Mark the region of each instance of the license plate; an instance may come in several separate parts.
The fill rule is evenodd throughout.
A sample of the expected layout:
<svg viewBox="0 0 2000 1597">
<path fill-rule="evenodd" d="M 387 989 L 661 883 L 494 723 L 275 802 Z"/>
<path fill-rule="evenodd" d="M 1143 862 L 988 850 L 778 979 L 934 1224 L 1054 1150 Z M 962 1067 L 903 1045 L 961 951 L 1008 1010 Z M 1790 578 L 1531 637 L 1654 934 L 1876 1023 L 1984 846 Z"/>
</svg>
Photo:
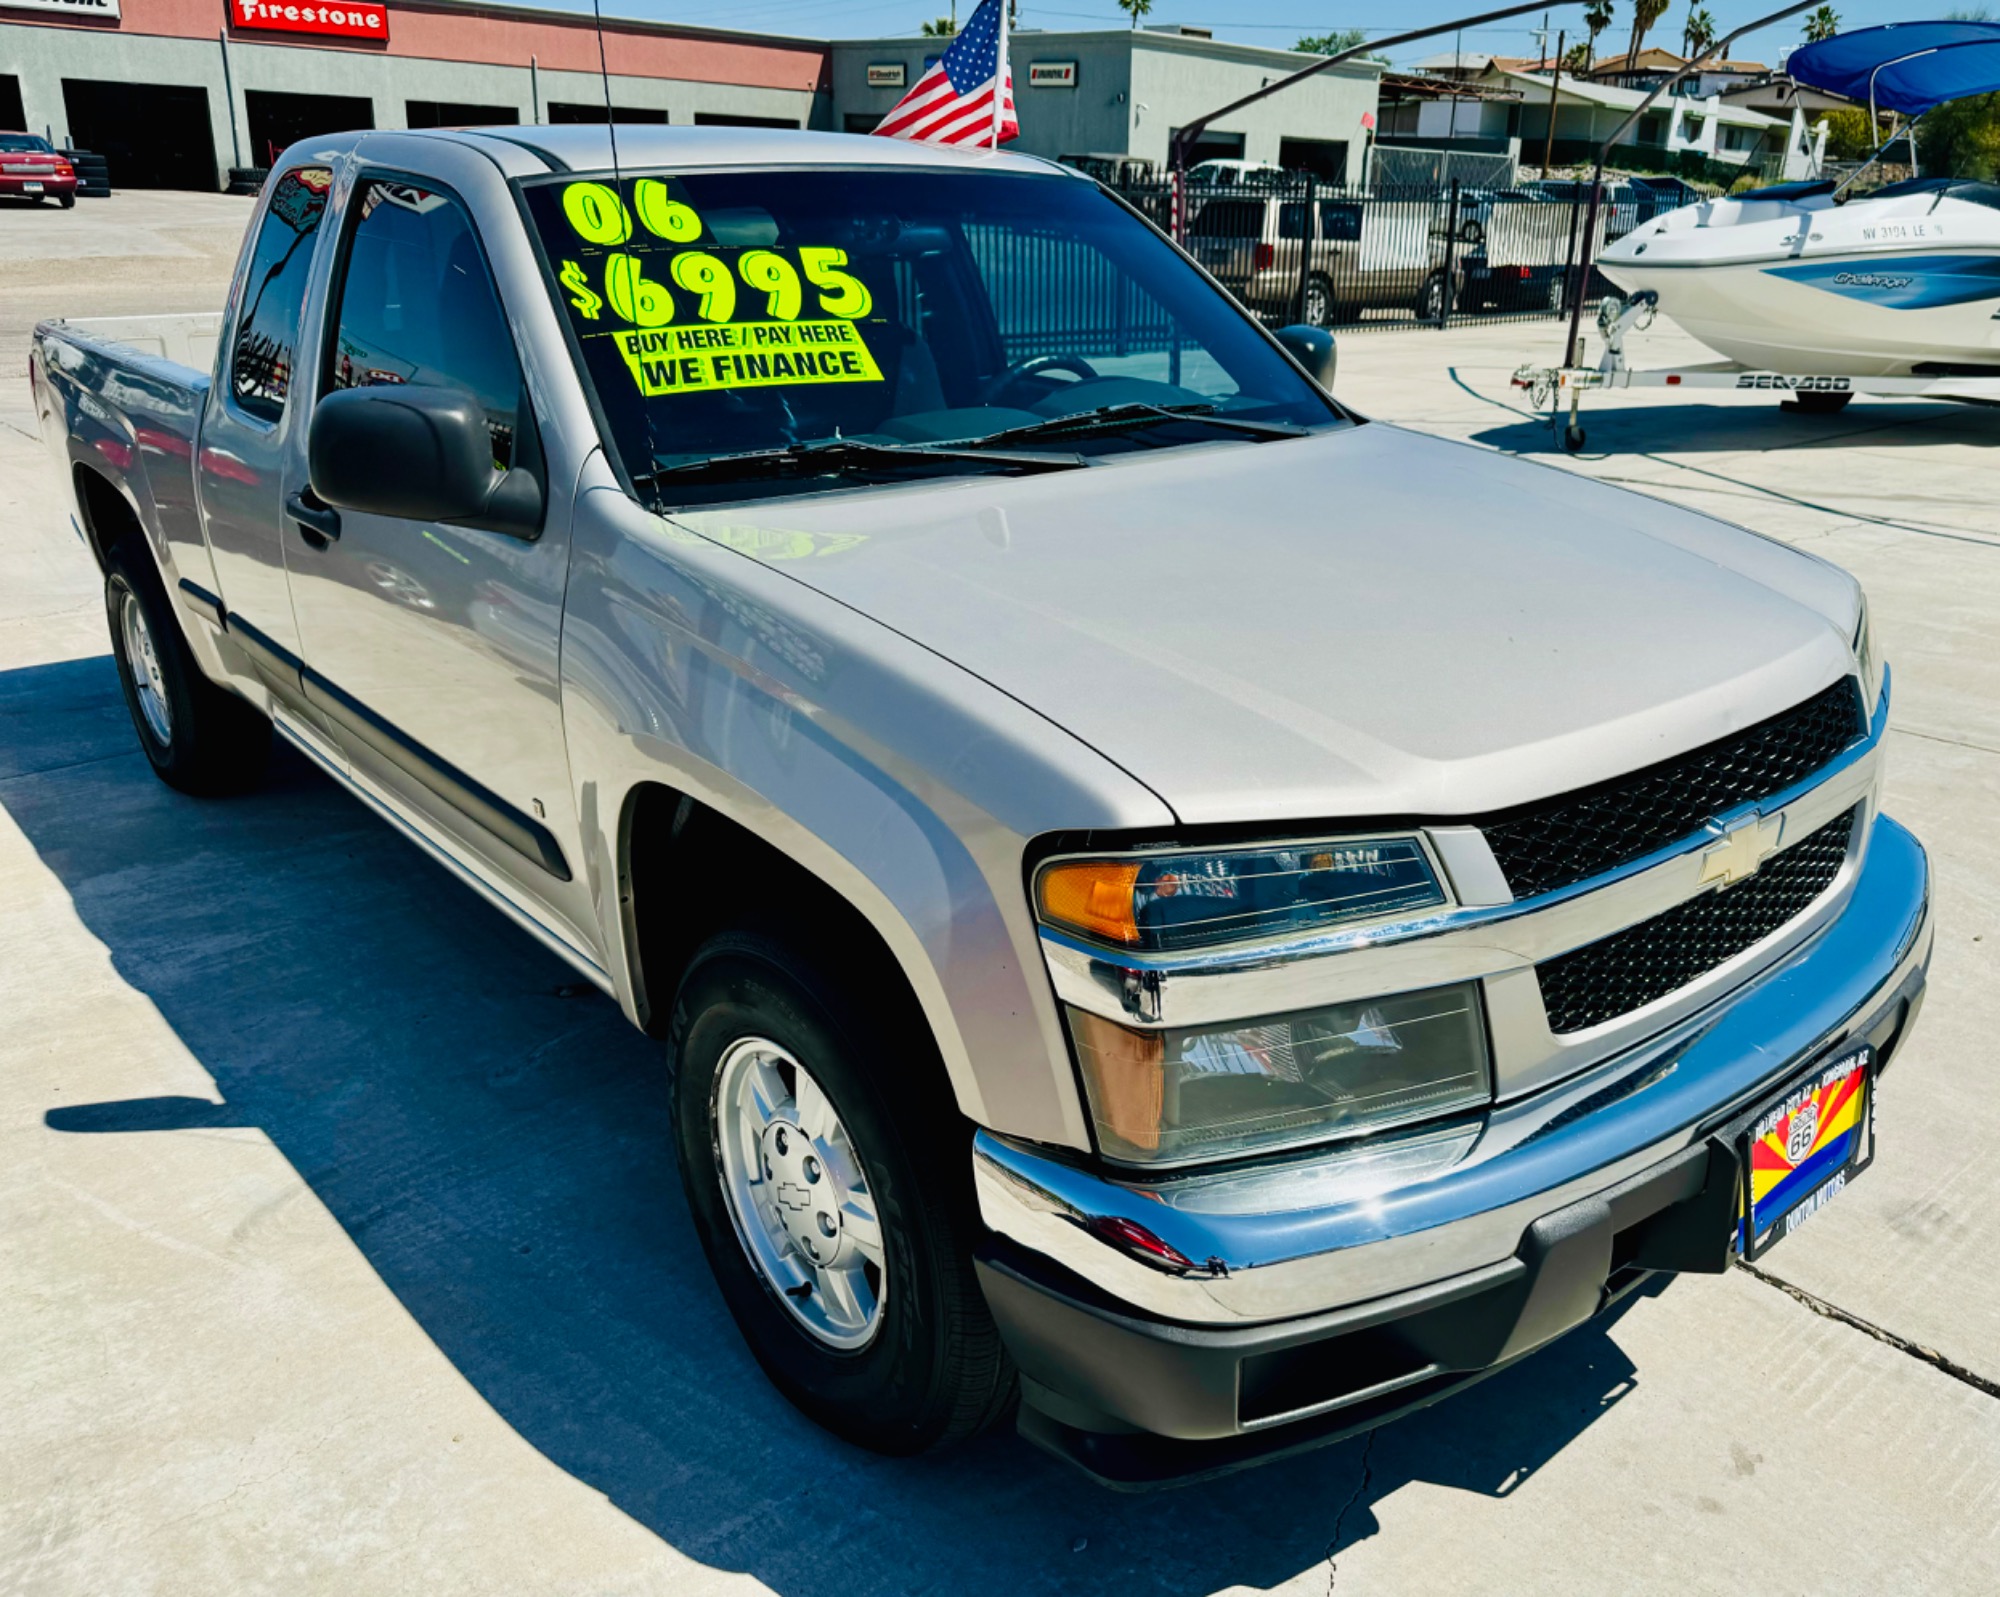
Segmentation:
<svg viewBox="0 0 2000 1597">
<path fill-rule="evenodd" d="M 1745 1259 L 1755 1260 L 1802 1227 L 1870 1163 L 1874 1152 L 1872 1047 L 1864 1042 L 1842 1047 L 1800 1077 L 1741 1124 L 1737 1147 L 1744 1181 L 1739 1208 L 1738 1246 Z"/>
<path fill-rule="evenodd" d="M 24 181 L 21 186 L 24 193 L 39 194 L 44 191 L 44 183 L 37 181 Z"/>
</svg>

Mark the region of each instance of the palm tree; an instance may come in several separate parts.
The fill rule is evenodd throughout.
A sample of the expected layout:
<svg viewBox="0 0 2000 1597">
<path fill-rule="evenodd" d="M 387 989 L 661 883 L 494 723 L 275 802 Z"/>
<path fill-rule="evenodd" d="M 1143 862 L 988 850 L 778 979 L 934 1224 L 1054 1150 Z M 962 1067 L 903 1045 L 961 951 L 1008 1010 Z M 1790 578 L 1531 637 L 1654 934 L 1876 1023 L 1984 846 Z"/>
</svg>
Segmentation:
<svg viewBox="0 0 2000 1597">
<path fill-rule="evenodd" d="M 1823 4 L 1806 17 L 1804 27 L 1805 37 L 1809 43 L 1817 43 L 1834 37 L 1840 29 L 1840 18 L 1831 6 Z"/>
<path fill-rule="evenodd" d="M 924 21 L 921 26 L 921 35 L 928 37 L 950 37 L 956 34 L 956 25 L 953 19 L 946 17 L 941 17 L 932 21 Z"/>
<path fill-rule="evenodd" d="M 1614 0 L 1590 0 L 1584 11 L 1584 20 L 1588 33 L 1588 38 L 1584 46 L 1584 67 L 1586 71 L 1594 60 L 1594 47 L 1597 36 L 1609 27 L 1614 17 Z"/>
<path fill-rule="evenodd" d="M 1645 35 L 1669 8 L 1669 0 L 1634 0 L 1634 22 L 1628 59 L 1628 71 L 1636 71 L 1637 58 L 1642 48 Z"/>
<path fill-rule="evenodd" d="M 1152 0 L 1117 0 L 1117 4 L 1130 15 L 1132 27 L 1135 31 L 1140 18 L 1152 10 Z"/>
<path fill-rule="evenodd" d="M 1701 56 L 1714 44 L 1717 34 L 1716 24 L 1710 12 L 1704 6 L 1691 10 L 1684 27 L 1683 47 L 1685 55 L 1691 59 Z"/>
</svg>

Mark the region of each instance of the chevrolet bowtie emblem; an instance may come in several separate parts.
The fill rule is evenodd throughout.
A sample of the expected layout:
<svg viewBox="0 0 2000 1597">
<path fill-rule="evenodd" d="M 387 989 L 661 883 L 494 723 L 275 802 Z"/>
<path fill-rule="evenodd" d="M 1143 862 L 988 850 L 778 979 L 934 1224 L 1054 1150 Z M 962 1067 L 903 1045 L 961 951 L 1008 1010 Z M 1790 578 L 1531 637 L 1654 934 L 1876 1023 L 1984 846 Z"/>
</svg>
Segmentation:
<svg viewBox="0 0 2000 1597">
<path fill-rule="evenodd" d="M 1701 857 L 1701 883 L 1731 885 L 1755 875 L 1765 860 L 1779 848 L 1784 827 L 1783 814 L 1767 818 L 1753 813 L 1731 822 L 1722 828 L 1722 840 L 1705 851 Z"/>
</svg>

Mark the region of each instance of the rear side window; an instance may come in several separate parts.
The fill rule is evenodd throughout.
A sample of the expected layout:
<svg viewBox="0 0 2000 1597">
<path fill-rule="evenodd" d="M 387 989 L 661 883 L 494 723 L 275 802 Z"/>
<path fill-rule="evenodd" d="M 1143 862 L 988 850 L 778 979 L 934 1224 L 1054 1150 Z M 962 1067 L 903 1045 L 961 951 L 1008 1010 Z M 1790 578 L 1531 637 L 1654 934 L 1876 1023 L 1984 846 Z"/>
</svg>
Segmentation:
<svg viewBox="0 0 2000 1597">
<path fill-rule="evenodd" d="M 1323 239 L 1338 242 L 1356 242 L 1360 240 L 1362 228 L 1362 214 L 1360 205 L 1340 203 L 1322 204 L 1320 215 L 1320 231 Z"/>
<path fill-rule="evenodd" d="M 453 388 L 470 394 L 485 411 L 498 468 L 512 466 L 515 428 L 522 395 L 522 375 L 495 286 L 468 216 L 453 197 L 398 180 L 369 179 L 359 193 L 325 388 L 412 384 Z"/>
<path fill-rule="evenodd" d="M 1196 215 L 1190 229 L 1191 236 L 1203 237 L 1256 239 L 1262 236 L 1265 217 L 1265 205 L 1262 200 L 1211 200 Z"/>
<path fill-rule="evenodd" d="M 250 260 L 228 375 L 229 391 L 237 406 L 255 417 L 275 422 L 282 414 L 290 388 L 301 313 L 316 238 L 331 184 L 330 168 L 304 167 L 286 171 L 277 180 Z"/>
</svg>

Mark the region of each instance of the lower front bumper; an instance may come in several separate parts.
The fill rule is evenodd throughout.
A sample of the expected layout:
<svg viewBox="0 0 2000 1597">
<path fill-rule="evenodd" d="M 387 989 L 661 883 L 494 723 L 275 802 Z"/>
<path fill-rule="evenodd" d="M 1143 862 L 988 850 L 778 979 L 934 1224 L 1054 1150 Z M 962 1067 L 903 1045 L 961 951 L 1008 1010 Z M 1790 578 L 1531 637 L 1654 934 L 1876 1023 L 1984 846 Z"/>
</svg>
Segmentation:
<svg viewBox="0 0 2000 1597">
<path fill-rule="evenodd" d="M 988 1236 L 978 1265 L 989 1302 L 1024 1378 L 1023 1433 L 1113 1484 L 1146 1485 L 1215 1472 L 1337 1438 L 1448 1394 L 1585 1321 L 1655 1271 L 1725 1270 L 1737 1198 L 1737 1158 L 1717 1130 L 1828 1047 L 1865 1035 L 1887 1066 L 1921 1003 L 1931 944 L 1927 861 L 1906 830 L 1881 819 L 1850 902 L 1819 936 L 1747 987 L 1645 1047 L 1472 1127 L 1384 1139 L 1238 1172 L 1114 1181 L 1079 1164 L 980 1134 L 974 1160 Z M 1188 1263 L 1173 1270 L 1142 1261 L 1133 1228 Z"/>
</svg>

